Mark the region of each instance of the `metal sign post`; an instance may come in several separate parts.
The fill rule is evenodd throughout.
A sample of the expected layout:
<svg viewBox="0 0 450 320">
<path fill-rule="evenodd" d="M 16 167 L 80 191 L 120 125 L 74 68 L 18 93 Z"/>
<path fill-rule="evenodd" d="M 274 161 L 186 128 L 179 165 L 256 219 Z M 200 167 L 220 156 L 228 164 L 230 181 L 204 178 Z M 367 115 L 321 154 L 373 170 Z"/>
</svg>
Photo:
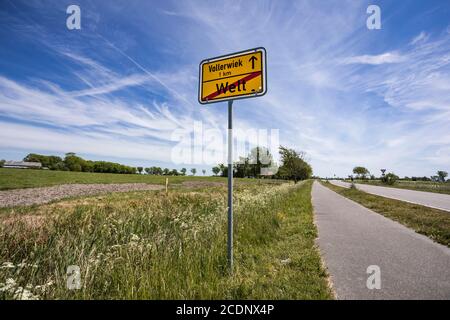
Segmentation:
<svg viewBox="0 0 450 320">
<path fill-rule="evenodd" d="M 227 243 L 228 263 L 229 269 L 231 274 L 233 271 L 233 160 L 232 156 L 233 146 L 232 120 L 232 108 L 233 100 L 229 100 L 228 103 L 228 239 Z"/>
<path fill-rule="evenodd" d="M 228 101 L 228 225 L 227 248 L 228 266 L 231 274 L 233 271 L 233 159 L 232 155 L 233 147 L 232 120 L 232 110 L 233 100 L 263 96 L 267 92 L 266 79 L 266 50 L 261 47 L 204 60 L 199 64 L 199 92 L 198 101 L 202 104 L 208 104 L 223 101 Z"/>
</svg>

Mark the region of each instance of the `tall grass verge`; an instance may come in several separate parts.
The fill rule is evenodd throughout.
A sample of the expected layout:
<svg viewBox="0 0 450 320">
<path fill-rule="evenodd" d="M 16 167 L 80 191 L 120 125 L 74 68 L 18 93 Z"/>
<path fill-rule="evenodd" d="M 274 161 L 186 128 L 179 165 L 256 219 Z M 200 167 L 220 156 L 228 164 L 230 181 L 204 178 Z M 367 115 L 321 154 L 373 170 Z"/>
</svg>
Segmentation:
<svg viewBox="0 0 450 320">
<path fill-rule="evenodd" d="M 224 299 L 248 298 L 323 299 L 331 297 L 318 253 L 314 246 L 314 240 L 317 234 L 313 221 L 310 197 L 311 182 L 295 186 L 291 184 L 241 186 L 236 189 L 235 244 L 236 271 L 230 277 L 226 268 L 226 205 L 225 188 L 218 187 L 188 192 L 181 189 L 169 192 L 139 192 L 73 200 L 48 205 L 3 210 L 0 221 L 0 298 L 7 299 Z M 67 279 L 66 271 L 69 265 L 79 266 L 81 271 L 81 290 L 69 290 L 66 285 Z"/>
</svg>

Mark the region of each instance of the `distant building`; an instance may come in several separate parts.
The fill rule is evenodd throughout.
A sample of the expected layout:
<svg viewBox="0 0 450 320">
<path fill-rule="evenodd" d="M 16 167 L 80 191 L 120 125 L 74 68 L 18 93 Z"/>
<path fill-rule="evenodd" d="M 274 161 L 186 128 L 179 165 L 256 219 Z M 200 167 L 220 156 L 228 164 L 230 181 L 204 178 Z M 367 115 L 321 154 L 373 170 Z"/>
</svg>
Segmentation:
<svg viewBox="0 0 450 320">
<path fill-rule="evenodd" d="M 16 161 L 6 161 L 3 166 L 5 168 L 10 168 L 29 169 L 40 169 L 42 168 L 42 164 L 39 162 L 34 162 Z"/>
</svg>

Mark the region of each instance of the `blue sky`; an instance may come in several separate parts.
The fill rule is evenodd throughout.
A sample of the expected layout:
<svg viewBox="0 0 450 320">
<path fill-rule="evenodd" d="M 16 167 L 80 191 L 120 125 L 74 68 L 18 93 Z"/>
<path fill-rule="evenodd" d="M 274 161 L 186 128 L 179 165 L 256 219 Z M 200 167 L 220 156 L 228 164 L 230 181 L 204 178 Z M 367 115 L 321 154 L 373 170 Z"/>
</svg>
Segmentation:
<svg viewBox="0 0 450 320">
<path fill-rule="evenodd" d="M 433 175 L 438 170 L 450 171 L 450 1 L 440 1 L 215 1 L 29 1 L 5 0 L 0 2 L 0 159 L 20 159 L 30 152 L 62 155 L 70 150 L 90 159 L 105 159 L 137 166 L 155 165 L 179 168 L 185 165 L 172 162 L 173 132 L 181 128 L 192 130 L 195 121 L 201 121 L 204 128 L 226 129 L 226 103 L 203 106 L 197 103 L 198 63 L 203 59 L 259 46 L 266 47 L 268 59 L 268 92 L 264 97 L 236 101 L 234 128 L 279 129 L 280 143 L 306 152 L 316 174 L 323 176 L 347 176 L 355 165 L 363 165 L 378 176 L 380 167 L 401 175 Z M 382 30 L 367 30 L 367 8 L 372 3 L 381 7 Z M 66 9 L 72 3 L 81 7 L 81 30 L 68 30 Z M 187 167 L 210 168 L 204 162 Z"/>
</svg>

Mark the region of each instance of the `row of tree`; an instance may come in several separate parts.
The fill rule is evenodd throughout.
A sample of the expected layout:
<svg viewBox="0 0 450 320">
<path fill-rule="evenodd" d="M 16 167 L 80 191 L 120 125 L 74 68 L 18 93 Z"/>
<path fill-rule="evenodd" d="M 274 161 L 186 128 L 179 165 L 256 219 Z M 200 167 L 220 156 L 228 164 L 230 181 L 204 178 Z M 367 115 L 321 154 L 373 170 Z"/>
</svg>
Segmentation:
<svg viewBox="0 0 450 320">
<path fill-rule="evenodd" d="M 125 174 L 132 174 L 136 173 L 136 168 L 116 163 L 104 161 L 96 161 L 86 160 L 76 155 L 75 153 L 70 152 L 65 154 L 64 159 L 58 156 L 49 156 L 31 153 L 26 156 L 23 160 L 29 162 L 40 162 L 42 166 L 52 170 L 84 172 L 116 173 Z"/>
<path fill-rule="evenodd" d="M 181 170 L 157 167 L 155 166 L 146 168 L 142 167 L 133 167 L 111 162 L 103 161 L 96 161 L 86 160 L 78 156 L 74 153 L 70 152 L 71 153 L 66 153 L 64 158 L 57 156 L 49 156 L 32 153 L 28 154 L 23 160 L 29 162 L 40 162 L 42 166 L 51 170 L 67 171 L 86 172 L 112 173 L 131 174 L 137 173 L 142 174 L 175 176 L 185 176 L 187 172 L 187 168 L 182 168 Z M 191 168 L 190 171 L 194 176 L 197 172 L 197 168 Z M 203 175 L 207 174 L 205 169 L 202 170 Z M 0 168 L 4 162 L 3 159 L 0 163 Z"/>
<path fill-rule="evenodd" d="M 426 181 L 445 182 L 448 175 L 447 171 L 437 171 L 436 175 L 429 177 L 431 178 L 425 177 L 410 177 L 412 178 L 406 177 L 401 180 L 420 181 Z M 356 178 L 366 180 L 370 176 L 371 181 L 372 180 L 376 179 L 374 175 L 370 175 L 370 171 L 366 168 L 361 166 L 358 166 L 353 169 L 353 172 L 356 176 Z M 393 184 L 400 179 L 398 176 L 393 173 L 385 173 L 387 169 L 381 169 L 381 175 L 380 180 L 387 184 Z M 353 179 L 353 176 L 349 176 L 350 179 Z"/>
<path fill-rule="evenodd" d="M 152 167 L 145 168 L 141 167 L 137 167 L 138 172 L 140 173 L 144 173 L 144 172 L 150 175 L 159 175 L 178 176 L 185 176 L 187 172 L 187 169 L 185 168 L 180 169 L 180 172 L 176 169 L 163 168 L 154 166 Z M 194 176 L 197 172 L 197 168 L 191 168 L 190 171 Z M 203 169 L 202 171 L 203 175 L 205 175 L 207 170 Z"/>
<path fill-rule="evenodd" d="M 233 163 L 233 177 L 239 177 L 255 178 L 268 177 L 278 179 L 284 179 L 297 181 L 311 178 L 312 174 L 312 168 L 305 158 L 305 153 L 296 151 L 296 150 L 280 146 L 279 151 L 281 166 L 278 166 L 269 150 L 263 147 L 254 147 L 246 157 L 240 157 L 240 161 Z M 40 162 L 42 166 L 51 170 L 110 173 L 132 174 L 137 173 L 141 174 L 175 176 L 185 176 L 187 172 L 187 168 L 183 168 L 179 171 L 176 169 L 163 168 L 155 166 L 149 167 L 133 167 L 111 162 L 86 160 L 78 156 L 74 153 L 70 152 L 65 154 L 64 158 L 57 156 L 49 156 L 32 153 L 28 154 L 23 160 L 29 162 Z M 212 168 L 214 175 L 220 175 L 226 177 L 228 174 L 228 165 L 220 164 Z M 191 168 L 190 171 L 193 176 L 197 173 L 197 168 Z M 201 173 L 206 174 L 206 170 L 203 169 Z"/>
<path fill-rule="evenodd" d="M 252 149 L 246 157 L 240 157 L 239 161 L 233 163 L 233 177 L 250 178 L 268 177 L 278 179 L 294 180 L 295 182 L 302 180 L 309 179 L 312 175 L 312 168 L 305 158 L 305 153 L 296 151 L 296 150 L 280 146 L 279 151 L 281 163 L 279 167 L 274 160 L 272 155 L 268 149 L 264 147 L 256 147 Z M 228 175 L 228 165 L 220 164 L 212 168 L 213 174 L 225 177 Z"/>
</svg>

